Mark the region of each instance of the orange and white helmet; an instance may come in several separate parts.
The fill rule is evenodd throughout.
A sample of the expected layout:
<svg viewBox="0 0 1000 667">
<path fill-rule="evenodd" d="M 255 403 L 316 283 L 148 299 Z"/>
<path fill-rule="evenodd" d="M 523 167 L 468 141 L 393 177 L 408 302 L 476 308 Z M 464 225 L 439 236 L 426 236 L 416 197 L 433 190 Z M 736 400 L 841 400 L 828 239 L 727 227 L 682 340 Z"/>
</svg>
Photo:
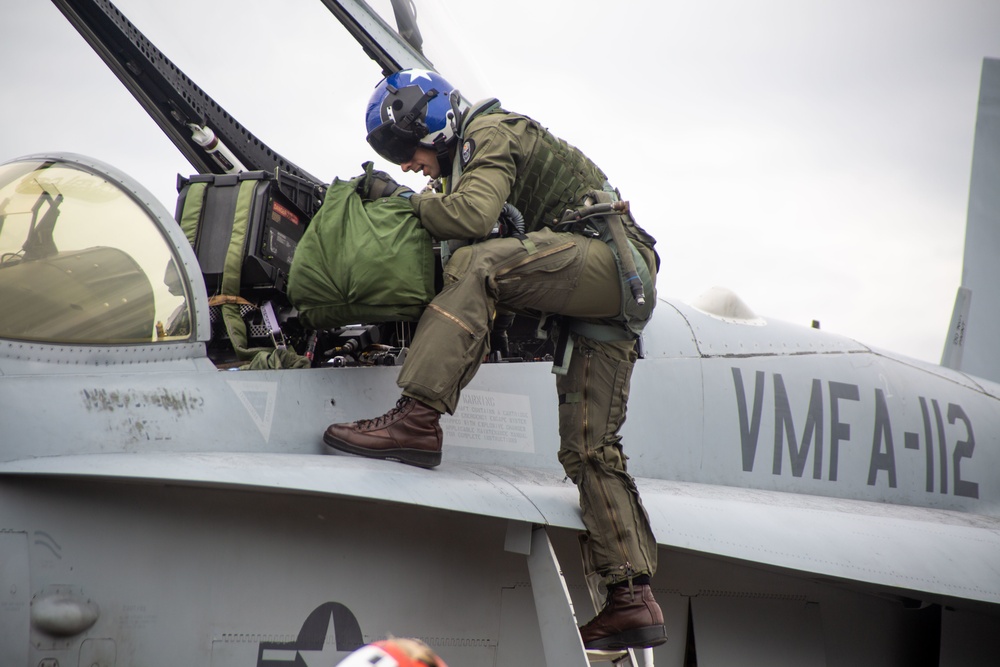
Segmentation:
<svg viewBox="0 0 1000 667">
<path fill-rule="evenodd" d="M 339 663 L 336 667 L 447 667 L 444 661 L 431 653 L 432 662 L 412 657 L 396 642 L 392 640 L 383 640 L 366 645 L 352 653 Z"/>
</svg>

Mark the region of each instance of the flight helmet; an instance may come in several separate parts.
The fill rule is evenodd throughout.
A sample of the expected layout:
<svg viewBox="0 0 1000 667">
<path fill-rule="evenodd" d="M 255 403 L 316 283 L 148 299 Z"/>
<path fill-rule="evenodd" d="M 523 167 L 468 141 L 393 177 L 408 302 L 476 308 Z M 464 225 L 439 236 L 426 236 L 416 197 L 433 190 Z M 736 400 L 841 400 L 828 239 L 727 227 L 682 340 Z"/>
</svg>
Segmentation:
<svg viewBox="0 0 1000 667">
<path fill-rule="evenodd" d="M 376 642 L 363 646 L 352 653 L 339 663 L 336 667 L 448 667 L 441 659 L 428 649 L 424 658 L 413 657 L 398 641 L 386 640 Z"/>
<path fill-rule="evenodd" d="M 453 86 L 435 72 L 421 69 L 409 69 L 393 73 L 378 83 L 370 98 L 366 112 L 367 141 L 380 156 L 396 164 L 401 164 L 411 159 L 416 148 L 422 146 L 435 150 L 444 175 L 450 171 L 449 149 L 455 139 L 459 96 Z"/>
</svg>

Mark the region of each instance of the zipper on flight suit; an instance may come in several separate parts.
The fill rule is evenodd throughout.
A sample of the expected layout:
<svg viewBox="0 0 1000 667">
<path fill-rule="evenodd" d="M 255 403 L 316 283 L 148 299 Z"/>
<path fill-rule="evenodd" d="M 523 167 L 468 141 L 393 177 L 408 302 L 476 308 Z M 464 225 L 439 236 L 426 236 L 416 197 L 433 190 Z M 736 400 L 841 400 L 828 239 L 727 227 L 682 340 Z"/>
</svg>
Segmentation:
<svg viewBox="0 0 1000 667">
<path fill-rule="evenodd" d="M 529 254 L 520 261 L 512 265 L 497 271 L 496 277 L 502 276 L 530 262 L 545 258 L 549 256 L 565 250 L 574 247 L 574 243 L 570 242 L 562 245 L 553 247 L 541 252 Z"/>
<path fill-rule="evenodd" d="M 589 415 L 588 410 L 588 395 L 590 368 L 592 353 L 591 349 L 584 347 L 583 351 L 584 357 L 584 370 L 582 394 L 583 411 L 582 426 L 583 442 L 592 465 L 596 465 L 596 457 L 594 449 L 588 446 Z M 616 541 L 622 557 L 622 563 L 627 573 L 632 572 L 633 568 L 623 546 L 622 532 L 621 527 L 603 479 L 598 475 L 596 480 L 610 520 L 614 529 Z M 630 593 L 634 596 L 631 579 L 629 578 Z"/>
<path fill-rule="evenodd" d="M 471 336 L 475 337 L 476 335 L 472 328 L 459 318 L 446 311 L 442 308 L 431 302 L 427 307 L 435 311 L 447 319 L 453 322 L 465 331 Z"/>
</svg>

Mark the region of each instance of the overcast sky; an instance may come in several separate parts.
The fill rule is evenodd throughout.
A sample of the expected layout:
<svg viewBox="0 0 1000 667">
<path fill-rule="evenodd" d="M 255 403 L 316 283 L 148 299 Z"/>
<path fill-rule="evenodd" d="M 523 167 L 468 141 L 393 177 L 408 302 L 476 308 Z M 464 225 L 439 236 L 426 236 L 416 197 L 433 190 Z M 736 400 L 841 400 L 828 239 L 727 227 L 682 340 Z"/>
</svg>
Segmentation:
<svg viewBox="0 0 1000 667">
<path fill-rule="evenodd" d="M 629 200 L 640 223 L 657 238 L 663 265 L 657 282 L 661 295 L 687 301 L 716 284 L 733 289 L 758 315 L 806 325 L 816 318 L 823 329 L 937 364 L 961 273 L 971 156 L 982 58 L 1000 56 L 1000 2 L 994 0 L 740 0 L 674 1 L 416 0 L 426 55 L 470 99 L 496 95 L 507 108 L 532 116 L 591 156 Z M 266 144 L 323 180 L 356 175 L 372 154 L 364 140 L 364 106 L 381 73 L 318 0 L 119 0 L 116 4 L 169 58 Z M 4 91 L 0 114 L 0 161 L 39 151 L 72 151 L 101 159 L 133 175 L 173 212 L 176 174 L 193 170 L 59 11 L 46 0 L 2 0 Z M 418 188 L 423 179 L 400 179 Z"/>
</svg>

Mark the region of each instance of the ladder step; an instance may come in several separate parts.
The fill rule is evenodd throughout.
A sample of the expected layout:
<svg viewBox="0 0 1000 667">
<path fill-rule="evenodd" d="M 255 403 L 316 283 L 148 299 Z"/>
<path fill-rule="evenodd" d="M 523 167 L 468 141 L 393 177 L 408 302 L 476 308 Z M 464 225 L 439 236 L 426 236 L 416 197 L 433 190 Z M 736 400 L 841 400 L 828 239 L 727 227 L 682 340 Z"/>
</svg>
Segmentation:
<svg viewBox="0 0 1000 667">
<path fill-rule="evenodd" d="M 610 650 L 586 649 L 585 652 L 590 663 L 610 662 L 617 665 L 623 661 L 630 659 L 628 651 L 624 649 L 620 650 Z"/>
</svg>

